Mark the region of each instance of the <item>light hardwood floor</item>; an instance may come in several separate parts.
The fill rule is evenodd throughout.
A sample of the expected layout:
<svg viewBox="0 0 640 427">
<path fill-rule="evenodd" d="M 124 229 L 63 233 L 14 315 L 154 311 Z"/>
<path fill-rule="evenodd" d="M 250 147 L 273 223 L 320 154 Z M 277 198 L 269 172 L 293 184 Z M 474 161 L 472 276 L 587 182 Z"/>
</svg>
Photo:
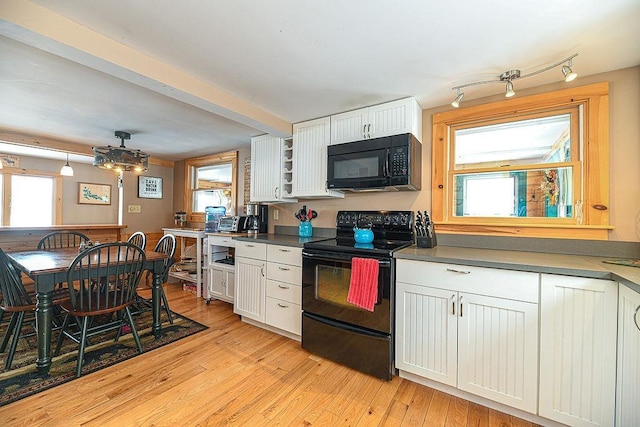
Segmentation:
<svg viewBox="0 0 640 427">
<path fill-rule="evenodd" d="M 401 425 L 514 427 L 533 425 L 528 422 L 397 377 L 388 383 L 312 355 L 301 349 L 299 343 L 240 321 L 229 304 L 213 300 L 209 306 L 177 285 L 167 285 L 166 290 L 172 309 L 208 326 L 208 330 L 87 376 L 0 408 L 0 426 L 192 426 L 215 425 L 263 426 L 354 426 Z"/>
</svg>

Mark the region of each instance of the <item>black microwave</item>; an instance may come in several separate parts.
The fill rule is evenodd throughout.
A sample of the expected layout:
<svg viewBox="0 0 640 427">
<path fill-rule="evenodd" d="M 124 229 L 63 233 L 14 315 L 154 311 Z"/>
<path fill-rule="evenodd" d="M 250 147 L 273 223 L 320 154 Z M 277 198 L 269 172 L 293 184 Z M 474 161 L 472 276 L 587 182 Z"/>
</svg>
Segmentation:
<svg viewBox="0 0 640 427">
<path fill-rule="evenodd" d="M 410 133 L 405 134 L 376 138 L 333 145 L 328 145 L 327 185 L 329 189 L 357 191 L 378 190 L 421 190 L 421 143 Z"/>
</svg>

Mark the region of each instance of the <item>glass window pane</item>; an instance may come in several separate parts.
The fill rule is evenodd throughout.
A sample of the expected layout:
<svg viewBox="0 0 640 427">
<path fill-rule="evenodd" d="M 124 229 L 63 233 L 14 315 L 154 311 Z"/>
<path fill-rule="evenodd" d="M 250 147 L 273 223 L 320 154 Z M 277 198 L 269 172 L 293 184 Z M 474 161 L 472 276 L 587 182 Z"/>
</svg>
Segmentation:
<svg viewBox="0 0 640 427">
<path fill-rule="evenodd" d="M 562 114 L 554 116 L 524 120 L 500 124 L 461 129 L 454 132 L 455 142 L 454 148 L 455 170 L 475 168 L 496 167 L 571 161 L 571 137 L 570 133 L 571 125 L 571 114 Z"/>
<path fill-rule="evenodd" d="M 224 164 L 209 165 L 196 168 L 195 173 L 195 182 L 194 189 L 206 189 L 226 187 L 230 187 L 232 182 L 232 167 L 231 163 L 222 163 Z"/>
<path fill-rule="evenodd" d="M 453 211 L 455 216 L 498 217 L 526 217 L 569 218 L 573 217 L 573 167 L 519 171 L 466 174 L 456 175 L 454 181 L 455 186 Z"/>
<path fill-rule="evenodd" d="M 50 177 L 39 177 L 33 176 L 13 175 L 11 181 L 11 193 L 10 226 L 49 226 L 53 225 L 54 192 L 54 179 Z"/>
<path fill-rule="evenodd" d="M 198 190 L 193 193 L 194 207 L 194 212 L 205 212 L 205 208 L 208 206 L 224 206 L 228 213 L 231 209 L 231 190 Z"/>
</svg>

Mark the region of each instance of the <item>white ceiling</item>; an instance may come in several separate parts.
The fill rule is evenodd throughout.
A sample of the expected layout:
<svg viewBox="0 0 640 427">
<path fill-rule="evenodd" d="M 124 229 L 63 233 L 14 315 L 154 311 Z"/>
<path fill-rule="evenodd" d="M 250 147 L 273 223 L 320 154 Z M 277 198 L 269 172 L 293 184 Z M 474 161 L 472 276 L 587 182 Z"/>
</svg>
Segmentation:
<svg viewBox="0 0 640 427">
<path fill-rule="evenodd" d="M 133 133 L 126 145 L 166 160 L 178 160 L 248 146 L 250 137 L 270 131 L 277 120 L 288 124 L 414 95 L 423 108 L 447 105 L 455 96 L 452 86 L 495 78 L 505 70 L 519 68 L 524 75 L 578 53 L 572 67 L 582 76 L 640 65 L 640 0 L 533 0 L 518 2 L 463 0 L 351 0 L 207 1 L 185 0 L 13 0 L 0 2 L 0 127 L 90 145 L 120 144 L 113 134 L 116 129 Z M 119 57 L 117 52 L 91 50 L 88 41 L 94 33 L 158 62 L 160 75 L 140 75 L 135 60 Z M 514 83 L 516 90 L 561 80 L 559 68 Z M 503 85 L 483 85 L 465 89 L 465 100 L 503 92 Z M 216 105 L 209 89 L 232 96 L 232 102 Z M 190 91 L 184 81 L 204 89 Z M 68 27 L 69 39 L 64 39 L 62 27 Z M 183 79 L 171 79 L 174 71 Z"/>
</svg>

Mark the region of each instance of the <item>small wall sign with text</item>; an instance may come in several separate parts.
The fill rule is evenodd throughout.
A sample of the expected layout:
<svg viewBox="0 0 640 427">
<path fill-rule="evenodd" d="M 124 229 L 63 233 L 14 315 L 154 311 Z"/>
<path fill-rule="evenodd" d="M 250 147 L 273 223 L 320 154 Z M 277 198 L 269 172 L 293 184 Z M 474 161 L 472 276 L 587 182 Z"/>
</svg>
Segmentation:
<svg viewBox="0 0 640 427">
<path fill-rule="evenodd" d="M 138 198 L 149 198 L 162 199 L 162 178 L 158 177 L 140 176 L 138 178 Z"/>
</svg>

